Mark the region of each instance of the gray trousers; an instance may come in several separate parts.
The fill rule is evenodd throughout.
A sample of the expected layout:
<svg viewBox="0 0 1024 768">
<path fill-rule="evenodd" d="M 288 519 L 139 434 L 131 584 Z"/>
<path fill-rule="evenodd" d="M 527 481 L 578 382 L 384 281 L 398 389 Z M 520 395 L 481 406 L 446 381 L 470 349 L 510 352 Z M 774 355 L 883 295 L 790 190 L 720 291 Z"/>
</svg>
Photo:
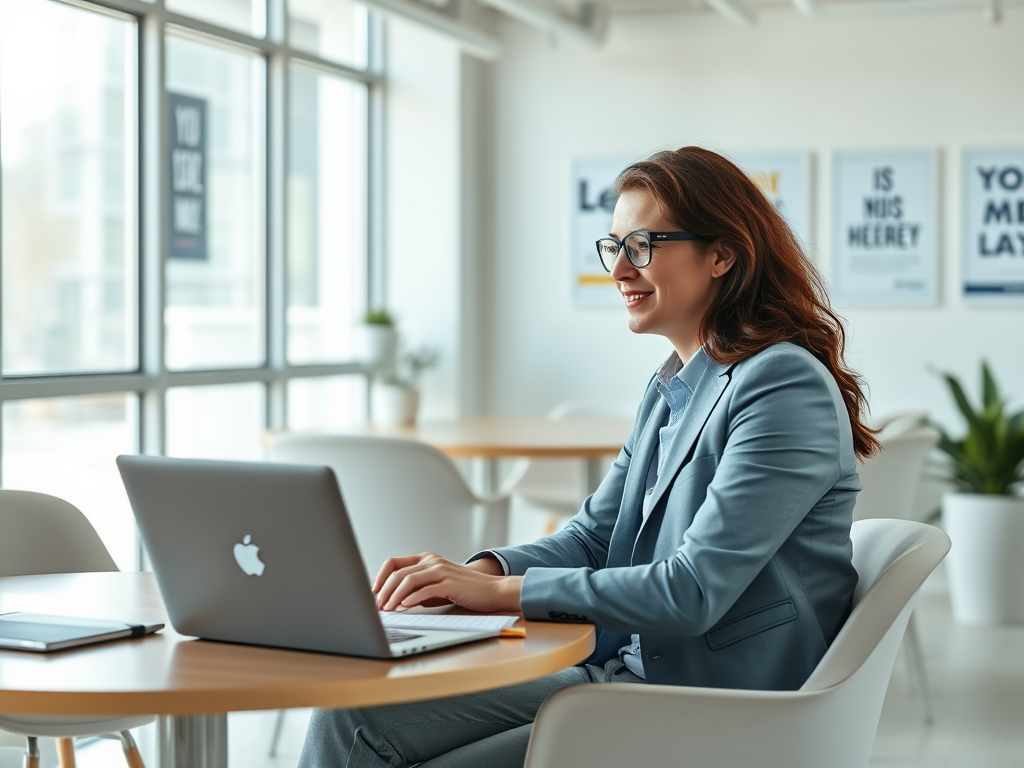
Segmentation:
<svg viewBox="0 0 1024 768">
<path fill-rule="evenodd" d="M 418 764 L 426 768 L 522 768 L 534 718 L 542 703 L 552 694 L 562 688 L 582 683 L 644 683 L 642 679 L 633 674 L 616 658 L 601 667 L 590 665 L 570 668 L 534 681 L 462 696 L 362 709 L 336 710 L 316 710 L 312 716 L 299 763 L 300 768 L 396 768 Z"/>
</svg>

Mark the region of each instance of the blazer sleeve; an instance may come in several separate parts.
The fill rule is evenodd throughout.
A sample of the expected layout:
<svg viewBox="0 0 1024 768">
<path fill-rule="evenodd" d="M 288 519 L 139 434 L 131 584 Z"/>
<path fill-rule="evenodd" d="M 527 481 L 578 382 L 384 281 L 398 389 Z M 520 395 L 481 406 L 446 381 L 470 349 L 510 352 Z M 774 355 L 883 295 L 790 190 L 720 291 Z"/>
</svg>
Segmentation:
<svg viewBox="0 0 1024 768">
<path fill-rule="evenodd" d="M 524 617 L 543 620 L 564 615 L 618 631 L 695 637 L 711 629 L 751 583 L 818 500 L 827 493 L 840 477 L 840 440 L 837 408 L 827 371 L 807 355 L 769 350 L 756 364 L 733 374 L 734 395 L 727 402 L 728 433 L 715 475 L 677 550 L 671 557 L 648 564 L 602 570 L 590 563 L 586 568 L 531 568 L 526 572 L 521 594 Z M 665 515 L 689 513 L 667 507 Z M 674 502 L 669 490 L 666 503 Z"/>
<path fill-rule="evenodd" d="M 509 565 L 509 575 L 523 575 L 531 568 L 601 569 L 606 565 L 609 543 L 620 509 L 635 442 L 659 396 L 651 378 L 631 433 L 615 461 L 597 489 L 583 504 L 581 509 L 562 530 L 528 545 L 499 548 L 490 550 L 501 555 Z M 478 559 L 479 554 L 470 559 Z"/>
</svg>

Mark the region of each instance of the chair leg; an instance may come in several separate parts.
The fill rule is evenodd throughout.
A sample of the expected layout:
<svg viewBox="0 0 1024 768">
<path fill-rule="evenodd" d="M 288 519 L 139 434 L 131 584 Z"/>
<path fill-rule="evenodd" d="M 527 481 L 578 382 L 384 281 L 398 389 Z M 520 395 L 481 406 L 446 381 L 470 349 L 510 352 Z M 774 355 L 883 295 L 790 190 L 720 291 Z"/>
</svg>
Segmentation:
<svg viewBox="0 0 1024 768">
<path fill-rule="evenodd" d="M 126 762 L 129 768 L 146 768 L 141 755 L 135 742 L 129 731 L 126 730 L 119 733 L 118 735 L 121 742 Z"/>
<path fill-rule="evenodd" d="M 283 728 L 286 711 L 282 709 L 277 712 L 275 723 L 272 735 L 270 747 L 268 753 L 269 757 L 276 757 L 279 741 Z"/>
<path fill-rule="evenodd" d="M 67 737 L 57 738 L 57 750 L 59 761 L 61 768 L 76 768 L 75 747 L 74 739 Z"/>
<path fill-rule="evenodd" d="M 28 736 L 27 741 L 26 750 L 23 764 L 24 768 L 39 768 L 40 762 L 40 755 L 37 737 Z"/>
<path fill-rule="evenodd" d="M 907 654 L 916 689 L 923 722 L 931 724 L 934 720 L 934 714 L 929 685 L 925 669 L 917 630 L 913 614 L 910 615 L 905 634 Z"/>
</svg>

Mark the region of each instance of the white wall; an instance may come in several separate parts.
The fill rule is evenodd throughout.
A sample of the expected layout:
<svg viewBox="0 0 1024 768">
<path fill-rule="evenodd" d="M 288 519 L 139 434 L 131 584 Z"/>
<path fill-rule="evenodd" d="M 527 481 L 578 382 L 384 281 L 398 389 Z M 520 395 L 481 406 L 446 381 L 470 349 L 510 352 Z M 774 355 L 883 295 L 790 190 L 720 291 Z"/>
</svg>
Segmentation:
<svg viewBox="0 0 1024 768">
<path fill-rule="evenodd" d="M 1012 12 L 1002 26 L 991 26 L 974 13 L 812 22 L 787 9 L 762 12 L 759 26 L 742 30 L 709 13 L 614 18 L 608 43 L 601 51 L 551 43 L 544 36 L 508 21 L 501 28 L 506 51 L 494 68 L 484 118 L 493 122 L 490 181 L 491 198 L 483 289 L 483 408 L 497 414 L 541 414 L 558 401 L 584 394 L 639 399 L 643 386 L 668 347 L 660 339 L 631 337 L 623 309 L 573 309 L 570 299 L 571 160 L 577 156 L 624 153 L 639 157 L 657 149 L 696 143 L 720 150 L 807 149 L 816 154 L 816 250 L 828 271 L 830 156 L 832 149 L 930 147 L 941 149 L 943 219 L 942 300 L 935 309 L 895 310 L 840 308 L 851 326 L 850 362 L 867 377 L 874 414 L 922 405 L 947 422 L 954 418 L 941 383 L 926 370 L 930 364 L 963 374 L 974 388 L 979 358 L 987 356 L 1004 385 L 1024 400 L 1024 310 L 966 309 L 958 295 L 960 244 L 960 147 L 1024 143 L 1024 44 L 1024 14 Z"/>
<path fill-rule="evenodd" d="M 471 411 L 478 391 L 474 298 L 477 294 L 475 274 L 464 256 L 477 232 L 463 213 L 463 204 L 472 215 L 477 196 L 462 176 L 464 143 L 475 136 L 475 124 L 466 125 L 465 105 L 477 100 L 463 95 L 464 88 L 474 88 L 473 68 L 467 68 L 456 44 L 435 32 L 392 18 L 388 25 L 386 52 L 388 83 L 385 95 L 386 187 L 385 238 L 387 305 L 398 317 L 400 332 L 410 346 L 428 345 L 440 350 L 440 365 L 425 375 L 422 390 L 422 415 L 424 419 L 453 417 Z"/>
</svg>

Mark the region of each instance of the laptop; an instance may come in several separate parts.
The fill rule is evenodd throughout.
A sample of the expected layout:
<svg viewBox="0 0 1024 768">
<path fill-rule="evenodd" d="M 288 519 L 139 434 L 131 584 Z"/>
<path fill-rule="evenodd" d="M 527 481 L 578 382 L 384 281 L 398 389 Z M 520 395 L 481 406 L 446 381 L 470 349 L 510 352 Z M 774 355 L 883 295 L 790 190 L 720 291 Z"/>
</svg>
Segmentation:
<svg viewBox="0 0 1024 768">
<path fill-rule="evenodd" d="M 327 466 L 198 460 L 121 455 L 117 463 L 172 626 L 178 633 L 213 640 L 385 659 L 406 656 L 499 635 L 498 631 L 397 630 L 383 627 L 335 475 Z"/>
</svg>

